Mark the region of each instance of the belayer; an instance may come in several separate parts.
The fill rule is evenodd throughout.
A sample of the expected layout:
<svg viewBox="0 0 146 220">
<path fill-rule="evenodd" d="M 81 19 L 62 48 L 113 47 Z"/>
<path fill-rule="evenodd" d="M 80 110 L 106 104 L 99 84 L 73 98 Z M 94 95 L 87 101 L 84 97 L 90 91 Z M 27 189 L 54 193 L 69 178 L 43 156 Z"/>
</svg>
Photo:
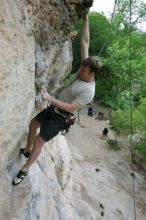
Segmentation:
<svg viewBox="0 0 146 220">
<path fill-rule="evenodd" d="M 19 150 L 21 154 L 28 158 L 26 163 L 20 170 L 13 180 L 12 184 L 16 185 L 22 182 L 24 178 L 27 174 L 30 167 L 34 161 L 38 158 L 45 143 L 49 141 L 61 131 L 67 130 L 74 121 L 74 114 L 80 107 L 84 106 L 92 101 L 95 93 L 95 74 L 100 71 L 101 66 L 100 62 L 98 58 L 90 58 L 88 54 L 89 48 L 89 24 L 88 17 L 86 14 L 83 18 L 83 24 L 81 36 L 81 56 L 82 62 L 80 68 L 77 73 L 76 78 L 63 89 L 56 98 L 52 97 L 47 91 L 46 89 L 41 90 L 41 94 L 43 99 L 51 103 L 51 105 L 42 111 L 31 120 L 29 127 L 29 132 L 26 147 Z M 37 136 L 37 129 L 40 128 L 40 132 Z"/>
<path fill-rule="evenodd" d="M 93 109 L 91 105 L 88 109 L 88 116 L 91 116 L 92 118 L 93 114 Z"/>
</svg>

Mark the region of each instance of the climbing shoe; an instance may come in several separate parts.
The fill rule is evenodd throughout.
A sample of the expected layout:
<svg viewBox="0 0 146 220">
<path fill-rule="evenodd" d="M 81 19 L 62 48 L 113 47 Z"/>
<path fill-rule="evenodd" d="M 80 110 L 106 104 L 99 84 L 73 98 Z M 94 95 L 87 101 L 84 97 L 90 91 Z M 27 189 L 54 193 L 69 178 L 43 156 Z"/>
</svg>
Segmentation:
<svg viewBox="0 0 146 220">
<path fill-rule="evenodd" d="M 12 183 L 13 185 L 17 185 L 22 182 L 25 176 L 27 175 L 28 171 L 26 172 L 20 170 L 16 176 L 13 180 Z"/>
<path fill-rule="evenodd" d="M 31 153 L 31 151 L 27 151 L 26 148 L 21 148 L 20 151 L 21 156 L 23 154 L 26 158 L 30 158 L 29 157 Z"/>
</svg>

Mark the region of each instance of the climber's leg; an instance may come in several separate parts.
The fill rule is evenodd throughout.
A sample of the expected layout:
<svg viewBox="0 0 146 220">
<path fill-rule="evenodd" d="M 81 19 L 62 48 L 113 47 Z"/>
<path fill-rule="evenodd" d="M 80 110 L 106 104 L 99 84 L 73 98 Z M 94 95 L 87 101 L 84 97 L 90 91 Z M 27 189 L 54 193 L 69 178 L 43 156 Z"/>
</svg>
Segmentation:
<svg viewBox="0 0 146 220">
<path fill-rule="evenodd" d="M 25 176 L 27 175 L 29 167 L 31 166 L 33 162 L 37 159 L 41 152 L 42 148 L 46 142 L 46 141 L 43 140 L 40 136 L 39 134 L 35 139 L 34 144 L 34 146 L 29 158 L 27 162 L 18 173 L 14 179 L 13 179 L 12 183 L 13 185 L 17 185 L 22 182 Z"/>
<path fill-rule="evenodd" d="M 26 147 L 26 149 L 30 150 L 33 145 L 33 143 L 37 133 L 37 128 L 38 128 L 45 122 L 50 119 L 51 114 L 50 109 L 51 108 L 47 108 L 45 109 L 44 109 L 32 119 L 29 127 L 29 133 L 27 142 Z"/>
<path fill-rule="evenodd" d="M 23 171 L 27 171 L 34 161 L 36 160 L 40 153 L 44 144 L 49 141 L 57 135 L 62 129 L 54 120 L 50 118 L 50 119 L 41 124 L 40 131 L 40 132 L 36 137 L 34 141 L 33 148 L 33 149 L 27 162 L 22 168 L 21 170 Z"/>
<path fill-rule="evenodd" d="M 46 141 L 43 140 L 39 134 L 35 139 L 33 147 L 33 149 L 27 162 L 22 168 L 21 170 L 25 172 L 26 172 L 35 160 L 37 159 L 41 152 L 42 148 L 46 142 Z"/>
<path fill-rule="evenodd" d="M 61 127 L 57 125 L 55 120 L 50 119 L 41 124 L 40 130 L 40 134 L 37 135 L 34 141 L 33 145 L 33 149 L 27 162 L 21 169 L 18 173 L 11 184 L 16 185 L 22 182 L 24 178 L 27 174 L 29 168 L 32 164 L 38 157 L 39 156 L 44 145 L 47 142 L 57 135 L 64 127 L 61 126 Z M 59 117 L 61 117 L 60 115 Z"/>
<path fill-rule="evenodd" d="M 31 121 L 30 125 L 29 126 L 29 131 L 26 147 L 26 149 L 30 150 L 32 146 L 37 133 L 37 129 L 41 126 L 41 123 L 37 120 L 35 119 L 37 118 L 33 118 Z"/>
<path fill-rule="evenodd" d="M 37 128 L 38 128 L 46 121 L 50 119 L 51 111 L 50 113 L 50 108 L 45 108 L 47 109 L 44 109 L 32 119 L 30 124 L 29 127 L 29 132 L 27 141 L 26 148 L 24 148 L 20 149 L 20 154 L 23 154 L 27 159 L 30 155 L 33 144 L 35 138 L 37 133 Z"/>
<path fill-rule="evenodd" d="M 30 155 L 32 146 L 37 133 L 37 127 L 38 129 L 41 125 L 41 123 L 35 118 L 34 117 L 31 121 L 31 122 L 29 126 L 29 132 L 27 140 L 27 143 L 25 148 L 21 148 L 20 150 L 20 154 L 23 154 L 27 159 Z"/>
</svg>

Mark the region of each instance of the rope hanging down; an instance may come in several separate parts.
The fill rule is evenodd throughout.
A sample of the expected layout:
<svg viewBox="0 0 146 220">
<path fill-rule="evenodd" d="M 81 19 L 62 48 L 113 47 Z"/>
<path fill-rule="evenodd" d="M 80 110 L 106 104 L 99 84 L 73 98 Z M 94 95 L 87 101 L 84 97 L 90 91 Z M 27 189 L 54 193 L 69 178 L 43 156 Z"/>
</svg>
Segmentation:
<svg viewBox="0 0 146 220">
<path fill-rule="evenodd" d="M 133 135 L 133 119 L 132 114 L 133 116 L 132 101 L 132 64 L 131 60 L 132 54 L 132 0 L 129 0 L 130 10 L 129 14 L 130 16 L 129 38 L 129 74 L 130 90 L 129 89 L 130 97 L 130 147 L 132 163 L 133 163 L 134 159 L 134 148 L 132 139 Z M 133 173 L 132 177 L 133 182 L 132 183 L 133 193 L 134 205 L 133 203 L 134 209 L 134 220 L 136 220 L 136 206 L 135 189 L 135 181 L 134 168 L 132 164 Z"/>
<path fill-rule="evenodd" d="M 132 40 L 132 0 L 129 0 L 130 9 L 129 13 L 130 17 L 130 23 L 129 40 L 129 73 L 130 89 L 129 91 L 130 95 L 130 130 L 130 147 L 132 163 L 134 160 L 134 148 L 132 140 L 133 132 L 133 119 L 132 114 L 133 116 L 132 107 L 132 62 L 131 64 L 132 46 L 131 44 Z M 133 181 L 132 185 L 133 189 L 134 207 L 134 220 L 136 220 L 136 206 L 135 189 L 135 175 L 134 175 L 133 176 Z M 118 0 L 115 0 L 114 7 L 113 11 L 109 28 L 109 33 L 111 29 L 114 16 L 117 3 Z M 99 56 L 100 56 L 104 49 L 109 39 L 109 35 L 108 35 L 98 55 Z M 133 174 L 134 174 L 134 169 L 133 167 Z"/>
<path fill-rule="evenodd" d="M 108 34 L 110 31 L 111 29 L 114 16 L 117 3 L 118 0 L 115 0 L 114 7 L 112 15 L 111 20 L 109 27 Z M 100 56 L 104 49 L 109 39 L 109 33 L 108 35 L 98 55 L 99 56 Z"/>
</svg>

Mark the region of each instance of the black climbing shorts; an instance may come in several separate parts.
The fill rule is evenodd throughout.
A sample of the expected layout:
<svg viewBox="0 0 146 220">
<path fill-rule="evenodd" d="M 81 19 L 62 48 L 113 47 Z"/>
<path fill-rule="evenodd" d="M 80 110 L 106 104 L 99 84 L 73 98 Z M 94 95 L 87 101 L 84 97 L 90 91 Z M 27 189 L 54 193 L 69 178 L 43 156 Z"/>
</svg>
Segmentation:
<svg viewBox="0 0 146 220">
<path fill-rule="evenodd" d="M 52 107 L 47 107 L 47 108 L 43 110 L 37 115 L 36 115 L 35 119 L 40 123 L 41 123 L 40 130 L 40 135 L 43 140 L 47 142 L 57 135 L 59 132 L 64 130 L 68 128 L 68 125 L 66 123 L 66 119 L 61 115 L 55 112 L 54 111 Z"/>
</svg>

